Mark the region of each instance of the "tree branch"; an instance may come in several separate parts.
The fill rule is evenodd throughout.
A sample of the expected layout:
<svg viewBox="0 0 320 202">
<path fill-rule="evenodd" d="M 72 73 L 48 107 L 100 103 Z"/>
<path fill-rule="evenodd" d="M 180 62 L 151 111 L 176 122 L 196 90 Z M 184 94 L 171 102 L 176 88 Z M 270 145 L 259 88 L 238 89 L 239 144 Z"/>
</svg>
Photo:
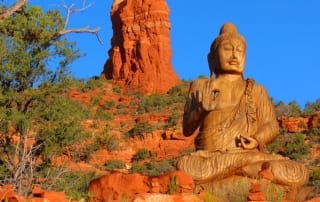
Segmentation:
<svg viewBox="0 0 320 202">
<path fill-rule="evenodd" d="M 70 18 L 72 14 L 82 12 L 91 7 L 93 4 L 86 5 L 86 0 L 81 0 L 82 3 L 81 8 L 77 8 L 75 4 L 71 4 L 70 6 L 66 5 L 64 1 L 63 2 L 62 6 L 66 11 L 66 15 L 65 20 L 64 29 L 62 30 L 58 33 L 58 37 L 71 33 L 87 33 L 94 34 L 97 38 L 100 44 L 103 44 L 103 42 L 99 36 L 99 34 L 100 28 L 91 29 L 88 27 L 76 29 L 67 29 L 70 19 Z"/>
<path fill-rule="evenodd" d="M 87 9 L 91 7 L 94 3 L 88 4 L 87 5 L 86 0 L 81 0 L 81 7 L 79 8 L 74 4 L 69 5 L 69 6 L 62 0 L 62 2 L 63 2 L 61 6 L 65 9 L 66 13 L 64 28 L 58 33 L 56 38 L 58 38 L 64 35 L 71 33 L 87 33 L 94 34 L 101 45 L 103 42 L 99 35 L 100 28 L 98 27 L 94 29 L 91 29 L 88 27 L 73 29 L 69 29 L 67 28 L 70 20 L 71 15 L 75 13 L 83 12 Z M 1 22 L 12 15 L 12 14 L 16 12 L 20 9 L 26 4 L 28 3 L 28 0 L 18 0 L 15 4 L 3 13 L 0 13 L 0 22 Z"/>
<path fill-rule="evenodd" d="M 59 32 L 58 35 L 59 37 L 70 33 L 87 33 L 94 34 L 97 38 L 100 44 L 103 44 L 103 42 L 100 37 L 99 34 L 100 29 L 99 27 L 94 29 L 90 29 L 86 27 L 87 28 L 71 29 L 65 29 Z"/>
<path fill-rule="evenodd" d="M 18 0 L 18 2 L 17 2 L 11 7 L 3 13 L 0 14 L 0 22 L 1 22 L 9 17 L 14 13 L 16 12 L 20 9 L 26 4 L 27 4 L 28 0 Z"/>
</svg>

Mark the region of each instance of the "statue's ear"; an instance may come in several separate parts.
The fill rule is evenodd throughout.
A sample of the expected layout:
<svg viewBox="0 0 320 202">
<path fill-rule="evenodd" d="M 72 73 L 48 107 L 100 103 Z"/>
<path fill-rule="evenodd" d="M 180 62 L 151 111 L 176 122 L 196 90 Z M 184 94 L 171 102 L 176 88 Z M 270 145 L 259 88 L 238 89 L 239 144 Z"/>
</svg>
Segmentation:
<svg viewBox="0 0 320 202">
<path fill-rule="evenodd" d="M 220 65 L 219 63 L 219 59 L 215 53 L 209 52 L 211 53 L 209 53 L 207 58 L 210 70 L 210 77 L 213 78 L 218 76 Z"/>
<path fill-rule="evenodd" d="M 215 64 L 214 59 L 214 55 L 210 52 L 207 57 L 209 67 L 210 71 L 210 77 L 213 77 L 214 75 L 214 65 L 215 67 L 214 62 Z"/>
</svg>

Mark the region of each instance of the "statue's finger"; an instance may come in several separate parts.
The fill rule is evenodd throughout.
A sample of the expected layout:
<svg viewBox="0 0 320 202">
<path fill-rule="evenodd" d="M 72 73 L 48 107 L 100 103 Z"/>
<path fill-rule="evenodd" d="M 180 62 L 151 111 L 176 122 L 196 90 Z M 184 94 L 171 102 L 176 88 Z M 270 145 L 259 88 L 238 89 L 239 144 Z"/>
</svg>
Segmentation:
<svg viewBox="0 0 320 202">
<path fill-rule="evenodd" d="M 210 89 L 214 89 L 214 79 L 211 78 L 210 77 L 209 82 Z"/>
<path fill-rule="evenodd" d="M 201 103 L 202 101 L 202 91 L 197 91 L 197 97 L 198 103 Z"/>
</svg>

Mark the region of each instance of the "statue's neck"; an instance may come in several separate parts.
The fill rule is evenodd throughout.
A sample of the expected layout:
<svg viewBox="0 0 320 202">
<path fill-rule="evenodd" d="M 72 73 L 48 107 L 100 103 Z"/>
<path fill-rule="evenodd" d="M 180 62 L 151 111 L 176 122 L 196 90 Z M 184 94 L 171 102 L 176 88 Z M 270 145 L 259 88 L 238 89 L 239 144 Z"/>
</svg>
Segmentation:
<svg viewBox="0 0 320 202">
<path fill-rule="evenodd" d="M 242 75 L 240 74 L 220 74 L 217 78 L 217 79 L 221 79 L 226 80 L 233 82 L 234 81 L 244 80 Z"/>
</svg>

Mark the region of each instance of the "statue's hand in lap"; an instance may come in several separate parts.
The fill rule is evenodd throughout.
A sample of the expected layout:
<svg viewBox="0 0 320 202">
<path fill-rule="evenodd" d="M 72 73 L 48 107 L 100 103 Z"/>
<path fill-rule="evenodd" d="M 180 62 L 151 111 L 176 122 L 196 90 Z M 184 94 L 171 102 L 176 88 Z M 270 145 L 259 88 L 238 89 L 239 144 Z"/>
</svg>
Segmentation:
<svg viewBox="0 0 320 202">
<path fill-rule="evenodd" d="M 248 137 L 241 135 L 239 135 L 239 146 L 241 146 L 243 148 L 247 150 L 255 149 L 257 148 L 259 144 L 256 139 L 252 138 L 253 137 Z"/>
</svg>

